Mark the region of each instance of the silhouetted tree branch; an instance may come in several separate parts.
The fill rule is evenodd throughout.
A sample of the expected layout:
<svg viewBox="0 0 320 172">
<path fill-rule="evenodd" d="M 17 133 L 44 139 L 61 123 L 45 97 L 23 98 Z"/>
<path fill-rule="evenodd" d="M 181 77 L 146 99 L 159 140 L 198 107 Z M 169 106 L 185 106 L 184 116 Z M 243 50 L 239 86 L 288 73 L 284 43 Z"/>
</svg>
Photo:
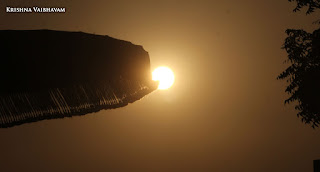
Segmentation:
<svg viewBox="0 0 320 172">
<path fill-rule="evenodd" d="M 291 95 L 285 102 L 287 104 L 296 101 L 299 103 L 294 107 L 299 111 L 297 115 L 304 122 L 313 126 L 311 127 L 318 127 L 320 120 L 320 104 L 318 98 L 320 95 L 320 84 L 319 80 L 320 76 L 320 59 L 319 57 L 320 53 L 319 49 L 320 49 L 319 42 L 320 30 L 317 30 L 312 33 L 309 33 L 303 30 L 297 30 L 289 29 L 285 32 L 289 35 L 288 36 L 283 47 L 288 53 L 288 58 L 285 62 L 292 64 L 278 76 L 278 79 L 285 79 L 289 84 L 285 91 Z"/>
<path fill-rule="evenodd" d="M 306 6 L 308 7 L 308 9 L 306 13 L 306 14 L 310 14 L 310 13 L 314 12 L 315 9 L 320 8 L 320 0 L 289 0 L 289 2 L 293 2 L 296 1 L 297 5 L 295 9 L 292 11 L 296 12 L 301 10 L 300 9 Z"/>
<path fill-rule="evenodd" d="M 285 79 L 289 84 L 285 90 L 290 96 L 286 101 L 285 99 L 285 104 L 297 102 L 295 109 L 299 111 L 297 115 L 299 118 L 300 116 L 303 123 L 310 124 L 314 128 L 319 126 L 320 122 L 320 103 L 319 99 L 320 95 L 320 29 L 315 30 L 313 33 L 309 33 L 303 30 L 287 29 L 286 34 L 288 35 L 282 48 L 285 49 L 288 54 L 288 58 L 285 62 L 291 64 L 288 68 L 279 75 L 277 79 Z M 287 0 L 290 2 L 296 1 L 297 5 L 293 12 L 300 11 L 304 6 L 308 6 L 307 14 L 314 12 L 314 10 L 320 8 L 320 0 Z"/>
</svg>

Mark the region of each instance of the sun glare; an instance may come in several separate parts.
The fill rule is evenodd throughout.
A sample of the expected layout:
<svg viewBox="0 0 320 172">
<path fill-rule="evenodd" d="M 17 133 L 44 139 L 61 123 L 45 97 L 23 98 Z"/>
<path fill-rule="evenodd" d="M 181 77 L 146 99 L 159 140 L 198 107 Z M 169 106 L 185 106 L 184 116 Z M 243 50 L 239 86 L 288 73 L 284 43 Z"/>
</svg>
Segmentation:
<svg viewBox="0 0 320 172">
<path fill-rule="evenodd" d="M 158 89 L 162 89 L 161 90 L 170 88 L 173 85 L 174 81 L 174 74 L 171 69 L 170 69 L 167 67 L 157 67 L 152 73 L 152 80 L 157 81 L 159 81 L 159 84 Z"/>
</svg>

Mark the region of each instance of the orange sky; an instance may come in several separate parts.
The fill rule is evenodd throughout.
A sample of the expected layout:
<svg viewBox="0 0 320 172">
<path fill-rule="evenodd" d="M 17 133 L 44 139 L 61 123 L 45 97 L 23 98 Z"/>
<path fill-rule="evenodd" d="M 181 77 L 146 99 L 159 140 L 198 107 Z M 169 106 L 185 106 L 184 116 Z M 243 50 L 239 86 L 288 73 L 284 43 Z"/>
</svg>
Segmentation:
<svg viewBox="0 0 320 172">
<path fill-rule="evenodd" d="M 162 65 L 169 66 L 175 73 L 176 81 L 172 88 L 166 91 L 156 91 L 139 101 L 124 108 L 105 111 L 80 117 L 52 120 L 22 125 L 8 129 L 0 129 L 0 170 L 25 171 L 171 171 L 217 171 L 221 172 L 244 171 L 278 172 L 287 171 L 295 172 L 312 171 L 312 159 L 320 159 L 320 129 L 315 130 L 300 122 L 292 105 L 284 105 L 284 101 L 288 96 L 284 91 L 286 82 L 276 80 L 277 75 L 287 66 L 283 62 L 286 58 L 285 50 L 280 49 L 286 36 L 284 32 L 287 28 L 302 28 L 312 31 L 318 25 L 312 25 L 319 13 L 307 16 L 302 13 L 292 13 L 295 4 L 285 1 L 246 0 L 242 1 L 232 0 L 219 1 L 211 0 L 180 0 L 148 0 L 92 1 L 76 0 L 43 1 L 27 0 L 7 0 L 0 2 L 0 29 L 45 29 L 77 31 L 107 35 L 141 45 L 149 52 L 152 68 Z M 66 7 L 67 14 L 5 14 L 5 6 L 57 6 Z"/>
</svg>

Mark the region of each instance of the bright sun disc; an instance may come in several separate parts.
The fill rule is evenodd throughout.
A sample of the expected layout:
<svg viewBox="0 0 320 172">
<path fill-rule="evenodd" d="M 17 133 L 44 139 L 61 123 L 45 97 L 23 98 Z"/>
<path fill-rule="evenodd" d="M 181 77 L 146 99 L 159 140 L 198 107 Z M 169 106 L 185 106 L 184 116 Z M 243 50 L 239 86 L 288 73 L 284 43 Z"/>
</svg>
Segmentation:
<svg viewBox="0 0 320 172">
<path fill-rule="evenodd" d="M 152 73 L 152 80 L 157 81 L 159 81 L 159 84 L 158 89 L 167 89 L 171 87 L 173 85 L 174 81 L 174 75 L 172 71 L 172 70 L 167 67 L 157 67 Z"/>
</svg>

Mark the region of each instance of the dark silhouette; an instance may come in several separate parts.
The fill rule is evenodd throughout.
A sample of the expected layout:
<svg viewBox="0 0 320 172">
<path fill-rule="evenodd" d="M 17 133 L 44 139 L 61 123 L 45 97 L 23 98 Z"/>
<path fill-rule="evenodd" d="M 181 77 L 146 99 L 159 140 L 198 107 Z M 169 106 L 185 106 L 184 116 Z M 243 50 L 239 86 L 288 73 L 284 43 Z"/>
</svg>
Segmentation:
<svg viewBox="0 0 320 172">
<path fill-rule="evenodd" d="M 320 96 L 320 50 L 320 30 L 315 30 L 312 34 L 302 30 L 287 30 L 288 37 L 287 37 L 283 48 L 288 52 L 288 58 L 287 62 L 291 64 L 287 69 L 278 76 L 278 79 L 286 79 L 290 83 L 287 87 L 285 91 L 292 95 L 284 103 L 290 103 L 294 101 L 299 101 L 295 108 L 299 111 L 297 115 L 301 118 L 303 122 L 310 124 L 314 127 L 318 127 L 320 120 L 320 104 L 318 99 Z"/>
<path fill-rule="evenodd" d="M 295 9 L 294 8 L 294 12 L 300 11 L 300 9 L 306 6 L 308 7 L 308 9 L 306 13 L 306 14 L 310 14 L 311 13 L 315 11 L 313 10 L 320 8 L 320 1 L 318 0 L 289 0 L 289 2 L 291 2 L 296 1 L 297 5 Z"/>
<path fill-rule="evenodd" d="M 320 160 L 314 160 L 313 164 L 314 166 L 314 172 L 320 172 Z"/>
<path fill-rule="evenodd" d="M 289 63 L 290 65 L 287 69 L 278 76 L 278 79 L 285 79 L 289 84 L 285 91 L 291 95 L 284 103 L 289 103 L 297 101 L 297 105 L 294 107 L 299 111 L 297 116 L 301 118 L 302 122 L 309 124 L 314 128 L 319 126 L 320 120 L 320 103 L 319 99 L 320 95 L 320 29 L 315 30 L 313 33 L 309 33 L 303 30 L 288 29 L 286 32 L 288 36 L 285 41 L 283 48 L 288 52 L 288 58 L 285 62 Z M 297 8 L 293 11 L 297 11 L 304 6 L 310 6 L 306 14 L 312 13 L 316 8 L 320 8 L 320 1 L 308 0 L 297 0 Z"/>
<path fill-rule="evenodd" d="M 30 30 L 26 31 L 4 30 L 0 32 L 0 46 L 1 54 L 0 73 L 1 77 L 0 92 L 0 127 L 10 127 L 19 124 L 47 119 L 69 117 L 76 115 L 81 115 L 101 110 L 121 107 L 140 99 L 140 98 L 156 89 L 157 84 L 151 80 L 150 61 L 148 54 L 141 46 L 133 45 L 132 43 L 112 38 L 108 36 L 95 35 L 79 32 L 72 32 L 45 30 Z"/>
</svg>

